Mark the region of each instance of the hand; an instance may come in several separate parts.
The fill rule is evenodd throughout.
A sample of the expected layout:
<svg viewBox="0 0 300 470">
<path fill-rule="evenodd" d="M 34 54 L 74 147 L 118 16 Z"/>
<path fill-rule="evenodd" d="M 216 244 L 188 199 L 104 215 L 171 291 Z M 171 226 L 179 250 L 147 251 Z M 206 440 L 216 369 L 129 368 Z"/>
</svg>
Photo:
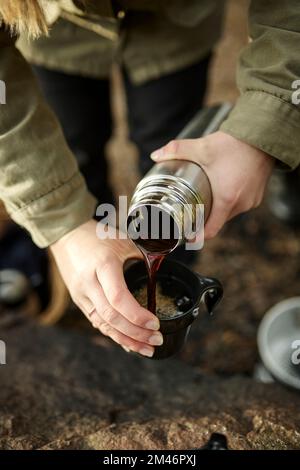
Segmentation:
<svg viewBox="0 0 300 470">
<path fill-rule="evenodd" d="M 151 158 L 156 162 L 171 159 L 185 159 L 199 164 L 205 171 L 210 181 L 213 195 L 213 203 L 211 213 L 205 226 L 205 238 L 209 239 L 215 236 L 226 222 L 238 214 L 257 207 L 261 202 L 274 165 L 274 159 L 262 151 L 223 132 L 219 131 L 203 138 L 172 141 L 152 154 Z"/>
<path fill-rule="evenodd" d="M 96 234 L 97 221 L 91 220 L 69 233 L 53 244 L 51 248 L 63 278 L 74 302 L 83 312 L 95 328 L 99 329 L 103 334 L 108 336 L 127 350 L 132 350 L 149 357 L 153 355 L 154 350 L 153 346 L 162 344 L 162 336 L 159 330 L 159 320 L 155 315 L 139 305 L 127 288 L 123 274 L 123 265 L 126 260 L 132 258 L 142 258 L 141 254 L 131 241 L 127 239 L 112 239 L 100 240 Z"/>
</svg>

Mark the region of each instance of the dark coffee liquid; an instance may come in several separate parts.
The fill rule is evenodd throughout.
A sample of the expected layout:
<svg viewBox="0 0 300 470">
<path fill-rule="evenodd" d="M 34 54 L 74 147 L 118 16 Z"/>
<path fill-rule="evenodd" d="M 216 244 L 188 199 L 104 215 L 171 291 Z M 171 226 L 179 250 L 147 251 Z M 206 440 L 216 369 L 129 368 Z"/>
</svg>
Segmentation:
<svg viewBox="0 0 300 470">
<path fill-rule="evenodd" d="M 147 240 L 139 239 L 134 241 L 142 253 L 144 257 L 147 268 L 148 273 L 147 296 L 147 309 L 156 315 L 156 288 L 157 272 L 165 256 L 173 249 L 177 242 L 176 240 Z"/>
</svg>

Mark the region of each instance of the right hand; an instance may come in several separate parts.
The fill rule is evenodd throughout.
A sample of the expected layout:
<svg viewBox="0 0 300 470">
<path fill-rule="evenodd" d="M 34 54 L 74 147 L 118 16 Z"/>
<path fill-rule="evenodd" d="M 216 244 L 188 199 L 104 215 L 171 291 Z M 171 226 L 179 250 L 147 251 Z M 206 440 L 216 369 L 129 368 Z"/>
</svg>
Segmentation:
<svg viewBox="0 0 300 470">
<path fill-rule="evenodd" d="M 159 321 L 157 317 L 138 303 L 127 288 L 123 274 L 123 265 L 126 260 L 132 258 L 142 258 L 141 254 L 131 241 L 127 239 L 108 239 L 102 240 L 97 237 L 96 231 L 97 221 L 91 220 L 65 235 L 50 247 L 63 278 L 74 302 L 83 312 L 95 328 L 99 329 L 103 334 L 111 338 L 126 350 L 131 350 L 151 358 L 154 352 L 153 346 L 162 344 L 162 336 L 159 330 Z"/>
<path fill-rule="evenodd" d="M 257 207 L 261 202 L 275 163 L 275 159 L 261 150 L 222 131 L 218 131 L 203 137 L 195 139 L 174 140 L 152 154 L 151 158 L 156 162 L 175 159 L 193 161 L 201 166 L 206 173 L 211 185 L 213 200 L 212 209 L 205 227 L 205 239 L 213 238 L 227 221 L 239 214 Z"/>
</svg>

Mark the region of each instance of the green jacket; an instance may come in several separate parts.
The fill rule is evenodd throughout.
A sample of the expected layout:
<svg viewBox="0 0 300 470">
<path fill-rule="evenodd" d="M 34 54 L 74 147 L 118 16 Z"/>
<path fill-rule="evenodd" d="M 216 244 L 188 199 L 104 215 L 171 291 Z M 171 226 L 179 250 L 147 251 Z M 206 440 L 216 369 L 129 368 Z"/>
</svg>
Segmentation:
<svg viewBox="0 0 300 470">
<path fill-rule="evenodd" d="M 127 71 L 132 81 L 137 84 L 177 70 L 196 62 L 210 52 L 220 37 L 225 0 L 150 0 L 128 0 L 118 1 L 119 8 L 109 9 L 110 1 L 98 0 L 89 0 L 89 7 L 94 6 L 94 10 L 83 16 L 70 1 L 58 0 L 50 2 L 51 10 L 50 14 L 51 32 L 50 38 L 44 37 L 34 41 L 29 41 L 23 36 L 18 42 L 18 47 L 26 59 L 31 63 L 66 72 L 85 75 L 92 77 L 103 78 L 109 75 L 113 61 L 119 62 Z M 97 16 L 95 20 L 95 5 Z"/>
<path fill-rule="evenodd" d="M 107 74 L 112 58 L 116 57 L 127 69 L 132 79 L 137 83 L 157 77 L 194 62 L 211 50 L 220 35 L 223 4 L 221 0 L 128 0 L 89 0 L 87 11 L 81 11 L 81 0 L 52 0 L 48 20 L 53 24 L 50 38 L 42 38 L 34 45 L 22 41 L 20 47 L 28 60 L 51 67 L 99 77 Z M 6 104 L 0 104 L 0 195 L 13 219 L 28 230 L 37 244 L 42 247 L 49 245 L 69 231 L 91 218 L 94 212 L 95 200 L 89 193 L 56 119 L 43 100 L 29 66 L 15 46 L 15 41 L 3 27 L 0 31 L 0 79 L 6 83 Z M 293 168 L 300 163 L 300 109 L 293 97 L 293 83 L 300 78 L 300 0 L 252 0 L 249 15 L 251 43 L 242 51 L 238 71 L 238 83 L 241 95 L 229 117 L 222 126 L 222 130 L 263 150 L 273 156 L 286 167 Z M 98 49 L 102 58 L 98 65 Z"/>
</svg>

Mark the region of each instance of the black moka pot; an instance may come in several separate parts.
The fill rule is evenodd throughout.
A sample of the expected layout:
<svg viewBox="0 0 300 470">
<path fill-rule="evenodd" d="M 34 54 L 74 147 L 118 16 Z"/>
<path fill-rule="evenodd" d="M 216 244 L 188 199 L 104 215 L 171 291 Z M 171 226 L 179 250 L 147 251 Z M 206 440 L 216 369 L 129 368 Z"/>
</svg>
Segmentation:
<svg viewBox="0 0 300 470">
<path fill-rule="evenodd" d="M 177 314 L 167 319 L 160 319 L 160 330 L 163 336 L 163 345 L 155 347 L 155 352 L 151 359 L 162 359 L 167 358 L 178 352 L 184 344 L 187 338 L 192 323 L 204 309 L 211 313 L 222 297 L 223 291 L 221 283 L 217 280 L 213 278 L 204 277 L 199 274 L 192 271 L 184 265 L 174 260 L 165 259 L 162 263 L 157 273 L 157 281 L 164 295 L 168 296 L 174 299 L 179 298 L 184 296 L 190 299 L 190 303 L 189 307 L 185 312 Z M 135 294 L 142 286 L 147 285 L 148 275 L 145 263 L 142 261 L 136 261 L 131 264 L 125 269 L 124 274 L 127 285 L 131 293 Z"/>
</svg>

